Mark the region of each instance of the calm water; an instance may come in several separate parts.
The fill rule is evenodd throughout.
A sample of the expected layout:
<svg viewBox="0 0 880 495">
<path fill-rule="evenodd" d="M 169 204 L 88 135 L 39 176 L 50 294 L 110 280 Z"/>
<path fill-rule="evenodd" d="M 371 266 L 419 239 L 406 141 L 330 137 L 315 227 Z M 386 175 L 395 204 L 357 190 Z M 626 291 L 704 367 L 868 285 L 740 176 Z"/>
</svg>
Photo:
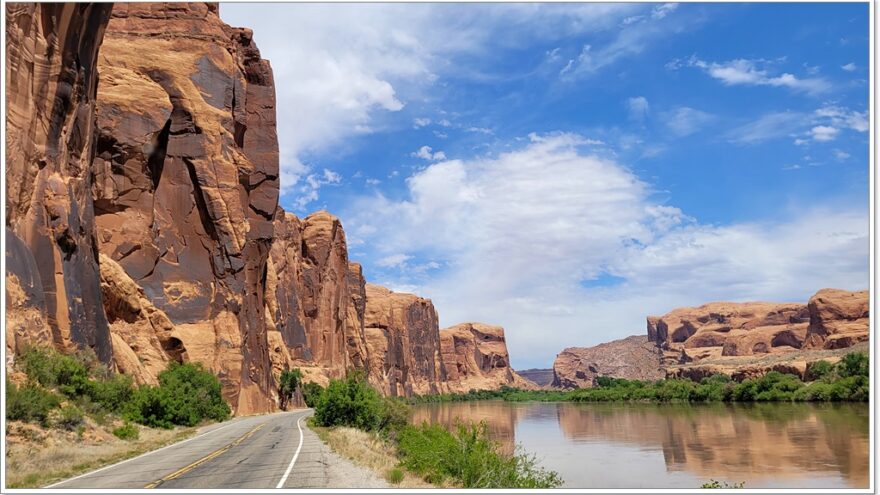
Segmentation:
<svg viewBox="0 0 880 495">
<path fill-rule="evenodd" d="M 808 404 L 702 405 L 525 403 L 495 401 L 419 405 L 414 408 L 413 421 L 451 425 L 459 418 L 468 421 L 486 421 L 491 436 L 510 452 L 516 443 L 538 457 L 542 465 L 559 473 L 569 488 L 697 488 L 711 478 L 731 482 L 746 482 L 746 488 L 866 488 L 869 482 L 869 407 L 865 404 Z"/>
</svg>

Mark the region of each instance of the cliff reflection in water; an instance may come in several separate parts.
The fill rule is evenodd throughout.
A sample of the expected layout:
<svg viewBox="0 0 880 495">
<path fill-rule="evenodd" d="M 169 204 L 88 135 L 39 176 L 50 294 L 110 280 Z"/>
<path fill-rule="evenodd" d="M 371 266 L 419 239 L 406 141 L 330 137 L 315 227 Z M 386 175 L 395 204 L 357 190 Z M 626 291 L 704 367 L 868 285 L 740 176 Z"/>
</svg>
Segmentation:
<svg viewBox="0 0 880 495">
<path fill-rule="evenodd" d="M 746 482 L 746 488 L 775 487 L 867 487 L 869 482 L 869 410 L 866 404 L 757 404 L 741 405 L 719 404 L 706 405 L 515 403 L 485 401 L 481 402 L 432 404 L 415 407 L 413 420 L 452 425 L 458 419 L 469 421 L 486 420 L 490 434 L 510 453 L 518 438 L 526 451 L 537 454 L 545 467 L 558 471 L 566 481 L 566 487 L 696 487 L 711 478 Z M 634 465 L 653 471 L 636 481 L 631 473 Z"/>
</svg>

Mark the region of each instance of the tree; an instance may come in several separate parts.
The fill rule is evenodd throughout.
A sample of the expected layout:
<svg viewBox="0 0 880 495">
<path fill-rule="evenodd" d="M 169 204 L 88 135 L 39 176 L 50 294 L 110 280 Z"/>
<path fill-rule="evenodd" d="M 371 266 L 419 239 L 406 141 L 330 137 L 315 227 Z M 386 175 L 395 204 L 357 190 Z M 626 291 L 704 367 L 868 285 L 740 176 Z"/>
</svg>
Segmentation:
<svg viewBox="0 0 880 495">
<path fill-rule="evenodd" d="M 301 386 L 303 374 L 299 368 L 295 368 L 292 370 L 286 370 L 282 371 L 279 381 L 279 393 L 281 400 L 282 409 L 286 409 L 286 408 L 290 401 L 294 396 L 297 390 Z"/>
</svg>

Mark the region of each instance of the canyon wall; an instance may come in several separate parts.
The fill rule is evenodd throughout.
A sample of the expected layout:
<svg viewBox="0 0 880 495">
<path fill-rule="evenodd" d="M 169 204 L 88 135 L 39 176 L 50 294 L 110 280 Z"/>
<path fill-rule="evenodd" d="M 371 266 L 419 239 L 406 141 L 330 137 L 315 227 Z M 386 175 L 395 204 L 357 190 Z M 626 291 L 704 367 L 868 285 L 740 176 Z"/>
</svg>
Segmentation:
<svg viewBox="0 0 880 495">
<path fill-rule="evenodd" d="M 533 383 L 520 377 L 511 367 L 503 328 L 479 323 L 463 323 L 440 331 L 440 350 L 447 377 L 449 391 L 463 393 L 472 390 L 490 390 L 505 386 L 527 389 L 537 388 Z"/>
<path fill-rule="evenodd" d="M 352 370 L 362 370 L 372 384 L 388 395 L 428 394 L 463 388 L 448 380 L 444 358 L 464 364 L 463 380 L 495 387 L 514 379 L 505 350 L 486 342 L 455 347 L 469 356 L 442 355 L 437 313 L 429 300 L 366 284 L 360 264 L 350 262 L 342 223 L 325 211 L 301 219 L 279 208 L 278 155 L 274 80 L 269 62 L 261 58 L 249 29 L 228 27 L 220 18 L 217 3 L 109 4 L 7 4 L 7 297 L 6 334 L 10 359 L 26 344 L 51 344 L 66 352 L 91 347 L 102 361 L 142 383 L 153 384 L 170 361 L 202 363 L 220 378 L 224 395 L 237 415 L 271 411 L 278 407 L 277 378 L 284 369 L 301 367 L 306 379 L 323 384 Z"/>
<path fill-rule="evenodd" d="M 97 139 L 95 128 L 96 91 L 98 87 L 97 58 L 112 4 L 41 4 L 7 3 L 6 8 L 6 191 L 7 281 L 20 290 L 7 288 L 7 301 L 12 302 L 7 318 L 7 351 L 49 337 L 54 345 L 68 352 L 80 347 L 92 348 L 102 361 L 111 362 L 112 352 L 108 323 L 102 309 L 95 214 L 91 198 L 93 157 Z"/>
</svg>

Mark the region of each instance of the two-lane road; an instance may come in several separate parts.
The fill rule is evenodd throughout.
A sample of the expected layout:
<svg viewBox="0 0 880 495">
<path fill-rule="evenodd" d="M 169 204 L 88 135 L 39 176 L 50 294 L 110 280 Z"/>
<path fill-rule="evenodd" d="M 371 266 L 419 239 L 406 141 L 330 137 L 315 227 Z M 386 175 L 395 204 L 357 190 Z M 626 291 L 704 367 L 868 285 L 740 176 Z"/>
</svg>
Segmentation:
<svg viewBox="0 0 880 495">
<path fill-rule="evenodd" d="M 194 437 L 137 457 L 51 485 L 47 488 L 313 488 L 327 486 L 325 463 L 322 457 L 322 444 L 315 434 L 302 424 L 311 410 L 239 418 L 210 427 Z"/>
</svg>

